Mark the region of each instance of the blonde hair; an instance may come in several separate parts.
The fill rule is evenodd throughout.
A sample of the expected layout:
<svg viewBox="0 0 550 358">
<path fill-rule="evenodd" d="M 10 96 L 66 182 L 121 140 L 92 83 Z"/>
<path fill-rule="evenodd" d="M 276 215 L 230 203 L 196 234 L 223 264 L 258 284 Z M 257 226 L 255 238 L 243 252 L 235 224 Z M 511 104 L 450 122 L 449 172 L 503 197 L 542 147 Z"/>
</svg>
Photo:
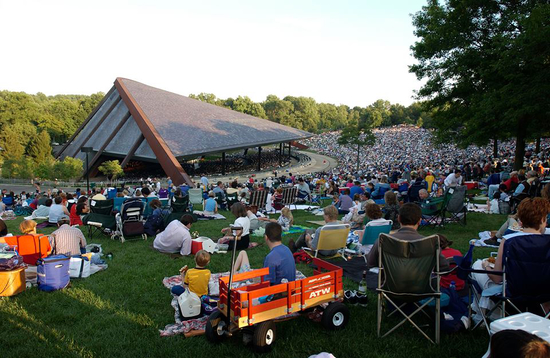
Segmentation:
<svg viewBox="0 0 550 358">
<path fill-rule="evenodd" d="M 286 207 L 284 207 L 283 209 L 282 207 L 281 214 L 282 216 L 290 220 L 290 225 L 294 224 L 293 223 L 293 216 L 291 211 L 290 208 Z"/>
<path fill-rule="evenodd" d="M 201 267 L 205 267 L 210 261 L 211 256 L 210 255 L 207 251 L 203 250 L 199 250 L 195 255 L 195 261 L 197 265 Z"/>
<path fill-rule="evenodd" d="M 24 220 L 24 221 L 20 223 L 19 227 L 20 231 L 24 234 L 27 234 L 35 230 L 37 225 L 37 223 L 33 220 Z"/>
</svg>

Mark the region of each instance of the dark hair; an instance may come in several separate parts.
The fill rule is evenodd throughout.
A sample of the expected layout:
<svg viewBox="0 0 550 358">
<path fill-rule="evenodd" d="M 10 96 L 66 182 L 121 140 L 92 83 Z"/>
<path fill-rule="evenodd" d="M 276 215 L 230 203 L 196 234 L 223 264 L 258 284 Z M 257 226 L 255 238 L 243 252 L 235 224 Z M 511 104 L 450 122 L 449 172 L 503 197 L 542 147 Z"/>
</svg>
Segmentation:
<svg viewBox="0 0 550 358">
<path fill-rule="evenodd" d="M 496 192 L 493 194 L 493 198 L 498 200 L 498 198 L 499 200 L 501 196 L 500 192 Z"/>
<path fill-rule="evenodd" d="M 48 198 L 45 202 L 45 206 L 48 207 L 50 207 L 52 205 L 53 201 L 53 200 Z"/>
<path fill-rule="evenodd" d="M 246 217 L 247 215 L 247 211 L 245 207 L 242 203 L 238 202 L 236 202 L 231 206 L 230 210 L 233 215 L 238 218 L 241 217 Z"/>
<path fill-rule="evenodd" d="M 398 221 L 403 225 L 416 225 L 420 220 L 422 216 L 421 209 L 417 204 L 411 203 L 405 203 L 399 210 L 399 214 Z"/>
<path fill-rule="evenodd" d="M 149 188 L 146 187 L 141 190 L 142 195 L 146 195 L 147 196 L 151 194 L 151 192 Z"/>
<path fill-rule="evenodd" d="M 282 229 L 281 227 L 278 223 L 270 222 L 266 225 L 265 230 L 265 234 L 270 242 L 281 242 L 282 240 Z"/>
<path fill-rule="evenodd" d="M 550 356 L 550 344 L 534 334 L 521 330 L 503 330 L 496 333 L 491 337 L 490 346 L 490 358 L 515 358 L 519 357 L 532 358 L 544 358 Z"/>
<path fill-rule="evenodd" d="M 154 209 L 162 207 L 162 204 L 160 200 L 158 199 L 153 199 L 149 204 L 152 209 Z"/>
<path fill-rule="evenodd" d="M 87 206 L 86 202 L 79 202 L 81 203 L 77 203 L 76 209 L 76 213 L 77 215 L 81 215 L 83 212 L 82 210 Z"/>
<path fill-rule="evenodd" d="M 462 171 L 459 169 L 457 169 L 453 172 L 456 174 L 461 174 Z"/>
<path fill-rule="evenodd" d="M 0 236 L 6 236 L 8 234 L 8 230 L 6 225 L 4 221 L 1 218 L 0 220 Z"/>
<path fill-rule="evenodd" d="M 441 249 L 446 249 L 444 248 L 450 247 L 453 245 L 453 241 L 448 240 L 447 237 L 441 234 L 438 234 L 440 241 L 440 245 Z"/>
<path fill-rule="evenodd" d="M 59 196 L 58 195 L 55 199 L 55 204 L 61 204 L 62 202 L 62 198 Z"/>
<path fill-rule="evenodd" d="M 368 204 L 366 207 L 366 214 L 369 219 L 374 220 L 382 218 L 383 215 L 381 210 L 379 206 L 376 204 Z"/>
<path fill-rule="evenodd" d="M 185 214 L 180 218 L 180 222 L 184 225 L 186 226 L 194 222 L 193 217 L 189 214 Z"/>
<path fill-rule="evenodd" d="M 507 191 L 508 188 L 507 187 L 505 184 L 500 184 L 499 186 L 499 190 L 506 191 Z"/>
<path fill-rule="evenodd" d="M 85 196 L 80 196 L 77 201 L 77 204 L 80 203 L 86 202 L 87 201 L 87 197 Z"/>
</svg>

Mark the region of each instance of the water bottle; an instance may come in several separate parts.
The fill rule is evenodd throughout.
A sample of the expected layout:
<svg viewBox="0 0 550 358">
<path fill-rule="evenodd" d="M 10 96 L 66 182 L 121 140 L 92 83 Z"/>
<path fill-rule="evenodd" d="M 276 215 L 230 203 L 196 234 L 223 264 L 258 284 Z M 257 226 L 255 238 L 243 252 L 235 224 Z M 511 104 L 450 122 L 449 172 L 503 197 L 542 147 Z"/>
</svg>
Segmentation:
<svg viewBox="0 0 550 358">
<path fill-rule="evenodd" d="M 455 281 L 451 281 L 450 286 L 449 284 L 449 289 L 455 291 L 456 291 L 456 286 Z"/>
</svg>

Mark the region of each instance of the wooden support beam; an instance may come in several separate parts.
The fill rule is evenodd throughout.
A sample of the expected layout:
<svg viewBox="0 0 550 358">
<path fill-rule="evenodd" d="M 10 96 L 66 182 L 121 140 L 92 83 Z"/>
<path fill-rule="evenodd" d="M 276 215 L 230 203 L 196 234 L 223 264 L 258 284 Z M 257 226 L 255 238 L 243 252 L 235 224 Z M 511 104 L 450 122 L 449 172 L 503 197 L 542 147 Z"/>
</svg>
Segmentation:
<svg viewBox="0 0 550 358">
<path fill-rule="evenodd" d="M 73 150 L 72 157 L 76 157 L 76 156 L 80 151 L 82 147 L 86 145 L 87 142 L 91 137 L 98 129 L 105 120 L 116 106 L 119 104 L 122 99 L 120 96 L 108 109 L 100 119 L 96 125 L 94 127 L 88 134 L 78 147 Z"/>
<path fill-rule="evenodd" d="M 116 136 L 122 127 L 127 121 L 130 118 L 131 114 L 130 112 L 126 112 L 128 113 L 122 118 L 120 122 L 117 126 L 112 132 L 107 139 L 102 145 L 89 164 L 90 167 L 93 167 L 94 165 L 100 157 L 107 146 L 111 143 L 112 139 Z"/>
<path fill-rule="evenodd" d="M 131 159 L 139 147 L 145 139 L 146 138 L 142 135 L 144 134 L 140 134 L 136 141 L 126 156 L 123 160 L 121 164 L 121 167 L 124 168 Z"/>
<path fill-rule="evenodd" d="M 120 94 L 137 124 L 167 176 L 171 177 L 175 185 L 180 185 L 186 182 L 193 188 L 194 183 L 181 166 L 178 161 L 146 115 L 127 89 L 121 79 L 117 78 L 115 82 L 115 86 Z"/>
<path fill-rule="evenodd" d="M 61 150 L 57 153 L 56 158 L 59 158 L 61 155 L 73 141 L 76 137 L 81 131 L 89 122 L 101 107 L 112 94 L 115 89 L 114 85 L 110 90 L 103 98 L 86 119 L 71 137 L 63 146 Z"/>
</svg>

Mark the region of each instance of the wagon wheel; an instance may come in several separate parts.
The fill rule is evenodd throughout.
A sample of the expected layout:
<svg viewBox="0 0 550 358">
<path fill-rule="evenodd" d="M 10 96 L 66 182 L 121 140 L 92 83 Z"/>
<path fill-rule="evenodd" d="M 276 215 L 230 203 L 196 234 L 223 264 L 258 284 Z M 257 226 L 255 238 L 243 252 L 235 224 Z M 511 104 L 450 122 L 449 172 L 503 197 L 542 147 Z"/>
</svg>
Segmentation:
<svg viewBox="0 0 550 358">
<path fill-rule="evenodd" d="M 222 313 L 219 311 L 214 311 L 209 317 L 207 321 L 205 330 L 205 334 L 208 340 L 213 343 L 219 343 L 225 336 L 225 324 Z"/>
<path fill-rule="evenodd" d="M 276 337 L 275 323 L 272 321 L 267 321 L 255 325 L 252 341 L 255 350 L 261 353 L 270 351 L 272 347 Z"/>
<path fill-rule="evenodd" d="M 344 328 L 348 321 L 349 317 L 349 311 L 346 305 L 340 302 L 333 302 L 326 307 L 323 313 L 321 320 L 322 325 L 327 329 L 332 330 L 338 330 Z"/>
</svg>

